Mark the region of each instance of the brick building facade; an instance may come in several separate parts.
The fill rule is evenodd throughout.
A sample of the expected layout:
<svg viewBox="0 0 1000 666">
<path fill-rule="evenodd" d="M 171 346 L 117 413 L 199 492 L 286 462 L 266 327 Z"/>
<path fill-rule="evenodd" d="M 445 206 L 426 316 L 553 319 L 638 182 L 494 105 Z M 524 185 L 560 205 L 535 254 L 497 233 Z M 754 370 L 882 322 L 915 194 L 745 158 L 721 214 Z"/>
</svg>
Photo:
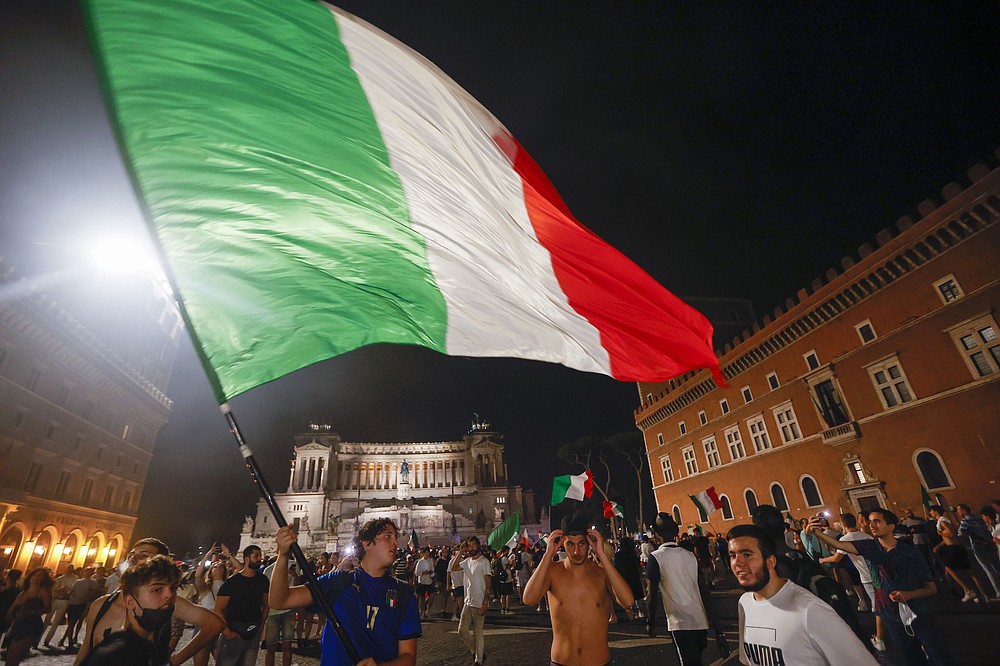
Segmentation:
<svg viewBox="0 0 1000 666">
<path fill-rule="evenodd" d="M 921 484 L 955 503 L 963 501 L 977 507 L 1000 496 L 1000 326 L 1000 172 L 979 164 L 968 171 L 969 187 L 953 183 L 942 189 L 942 203 L 929 200 L 919 205 L 919 221 L 906 216 L 876 237 L 876 247 L 867 244 L 758 323 L 718 353 L 729 388 L 718 388 L 707 371 L 693 372 L 667 383 L 639 384 L 640 405 L 633 416 L 645 439 L 658 510 L 672 512 L 684 524 L 703 522 L 709 530 L 723 532 L 747 519 L 755 504 L 772 503 L 798 517 L 820 511 L 862 510 L 878 504 L 896 511 L 921 506 Z M 713 486 L 725 505 L 705 524 L 689 496 Z"/>
</svg>

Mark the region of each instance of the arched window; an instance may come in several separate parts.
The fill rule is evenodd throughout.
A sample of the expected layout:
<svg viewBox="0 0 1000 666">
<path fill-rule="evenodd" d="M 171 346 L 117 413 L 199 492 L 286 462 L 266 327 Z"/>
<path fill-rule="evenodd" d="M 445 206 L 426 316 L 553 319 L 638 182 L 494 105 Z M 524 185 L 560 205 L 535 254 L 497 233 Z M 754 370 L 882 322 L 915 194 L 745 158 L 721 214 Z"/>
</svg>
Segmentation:
<svg viewBox="0 0 1000 666">
<path fill-rule="evenodd" d="M 722 504 L 722 508 L 721 508 L 724 520 L 733 520 L 734 517 L 731 505 L 730 499 L 724 494 L 719 496 L 720 501 Z"/>
<path fill-rule="evenodd" d="M 923 481 L 925 487 L 929 490 L 952 488 L 953 484 L 942 459 L 935 451 L 928 449 L 922 449 L 915 452 L 914 462 L 918 472 Z"/>
<path fill-rule="evenodd" d="M 822 498 L 815 480 L 809 475 L 803 475 L 800 481 L 801 491 L 807 507 L 817 507 L 823 504 Z"/>
<path fill-rule="evenodd" d="M 775 482 L 770 485 L 770 491 L 773 505 L 780 510 L 784 511 L 788 510 L 788 505 L 784 490 L 780 483 Z"/>
<path fill-rule="evenodd" d="M 751 489 L 747 488 L 744 493 L 745 502 L 747 506 L 748 516 L 752 514 L 754 510 L 758 507 L 758 501 L 755 492 Z"/>
<path fill-rule="evenodd" d="M 674 505 L 672 510 L 672 514 L 675 521 L 679 526 L 682 523 L 680 509 L 678 505 Z"/>
</svg>

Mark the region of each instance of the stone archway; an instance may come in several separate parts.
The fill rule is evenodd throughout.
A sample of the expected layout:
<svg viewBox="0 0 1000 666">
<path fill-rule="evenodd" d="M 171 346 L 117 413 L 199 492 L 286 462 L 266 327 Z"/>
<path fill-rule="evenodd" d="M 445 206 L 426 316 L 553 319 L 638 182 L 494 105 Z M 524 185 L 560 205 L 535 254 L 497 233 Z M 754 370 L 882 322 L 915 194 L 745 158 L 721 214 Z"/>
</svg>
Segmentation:
<svg viewBox="0 0 1000 666">
<path fill-rule="evenodd" d="M 15 523 L 8 526 L 0 537 L 0 570 L 15 568 L 21 552 L 25 532 L 23 523 Z"/>
</svg>

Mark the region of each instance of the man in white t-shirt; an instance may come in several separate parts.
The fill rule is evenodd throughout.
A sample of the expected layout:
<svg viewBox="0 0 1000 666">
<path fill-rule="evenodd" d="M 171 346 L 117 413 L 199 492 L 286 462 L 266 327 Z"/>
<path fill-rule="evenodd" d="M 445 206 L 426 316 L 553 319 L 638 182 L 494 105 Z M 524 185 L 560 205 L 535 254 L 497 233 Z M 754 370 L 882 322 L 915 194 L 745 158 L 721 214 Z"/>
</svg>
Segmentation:
<svg viewBox="0 0 1000 666">
<path fill-rule="evenodd" d="M 873 610 L 875 606 L 874 586 L 872 580 L 872 570 L 868 563 L 862 556 L 838 549 L 830 557 L 821 559 L 820 563 L 835 563 L 847 556 L 854 565 L 865 594 L 869 600 L 869 609 Z M 873 538 L 870 534 L 861 531 L 857 526 L 857 519 L 854 514 L 844 513 L 840 517 L 846 533 L 838 540 L 846 542 L 853 542 L 861 540 L 869 540 Z M 883 636 L 883 630 L 881 619 L 876 614 L 876 634 L 873 638 L 872 643 L 880 652 L 886 649 Z M 861 594 L 856 584 L 855 587 L 856 593 Z"/>
<path fill-rule="evenodd" d="M 480 540 L 473 535 L 466 541 L 467 549 L 467 556 L 452 566 L 452 571 L 459 569 L 463 571 L 464 593 L 464 603 L 458 629 L 459 635 L 473 654 L 475 664 L 482 664 L 484 656 L 484 631 L 485 616 L 489 603 L 488 594 L 491 583 L 491 567 L 488 559 L 482 556 Z"/>
<path fill-rule="evenodd" d="M 850 664 L 854 666 L 874 666 L 878 663 L 848 626 L 831 607 L 803 588 L 779 576 L 776 571 L 777 560 L 775 543 L 766 531 L 753 525 L 740 525 L 730 530 L 728 537 L 731 569 L 745 592 L 739 603 L 740 663 L 751 665 L 794 664 L 798 666 L 829 666 L 833 664 Z"/>
<path fill-rule="evenodd" d="M 416 585 L 416 593 L 419 603 L 420 617 L 423 619 L 430 619 L 429 612 L 430 601 L 434 593 L 433 575 L 434 573 L 434 562 L 431 560 L 429 547 L 423 545 L 419 550 L 419 558 L 416 563 L 414 569 L 414 578 Z"/>
<path fill-rule="evenodd" d="M 678 653 L 679 660 L 683 666 L 701 666 L 703 652 L 707 645 L 707 632 L 709 625 L 706 600 L 708 596 L 707 582 L 695 555 L 677 544 L 679 529 L 671 514 L 660 512 L 655 519 L 654 528 L 661 545 L 648 556 L 646 574 L 648 580 L 647 607 L 648 613 L 647 630 L 650 637 L 655 636 L 658 612 L 662 609 L 666 615 L 666 625 Z M 729 649 L 713 617 L 717 645 L 724 658 L 728 655 Z"/>
</svg>

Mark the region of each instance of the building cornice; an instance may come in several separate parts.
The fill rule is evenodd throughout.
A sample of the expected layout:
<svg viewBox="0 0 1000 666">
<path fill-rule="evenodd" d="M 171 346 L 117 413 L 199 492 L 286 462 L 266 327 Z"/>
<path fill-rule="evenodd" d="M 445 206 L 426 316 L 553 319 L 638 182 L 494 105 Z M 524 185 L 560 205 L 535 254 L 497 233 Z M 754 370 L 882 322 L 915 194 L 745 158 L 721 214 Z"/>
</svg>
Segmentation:
<svg viewBox="0 0 1000 666">
<path fill-rule="evenodd" d="M 877 250 L 866 244 L 858 248 L 858 258 L 844 257 L 840 269 L 830 268 L 823 279 L 813 280 L 809 290 L 800 289 L 796 299 L 787 299 L 784 312 L 780 307 L 734 341 L 726 344 L 722 353 L 717 352 L 724 377 L 732 380 L 811 332 L 836 318 L 952 248 L 968 242 L 996 223 L 1000 213 L 1000 169 L 991 171 L 981 163 L 968 171 L 972 185 L 964 190 L 958 183 L 951 183 L 942 190 L 944 205 L 926 199 L 917 209 L 923 216 L 917 223 L 909 216 L 897 220 L 895 236 L 891 230 L 884 230 L 876 236 Z M 670 382 L 665 390 L 654 396 L 651 403 L 641 405 L 633 414 L 639 430 L 647 430 L 715 389 L 717 385 L 705 369 L 688 373 Z"/>
</svg>

